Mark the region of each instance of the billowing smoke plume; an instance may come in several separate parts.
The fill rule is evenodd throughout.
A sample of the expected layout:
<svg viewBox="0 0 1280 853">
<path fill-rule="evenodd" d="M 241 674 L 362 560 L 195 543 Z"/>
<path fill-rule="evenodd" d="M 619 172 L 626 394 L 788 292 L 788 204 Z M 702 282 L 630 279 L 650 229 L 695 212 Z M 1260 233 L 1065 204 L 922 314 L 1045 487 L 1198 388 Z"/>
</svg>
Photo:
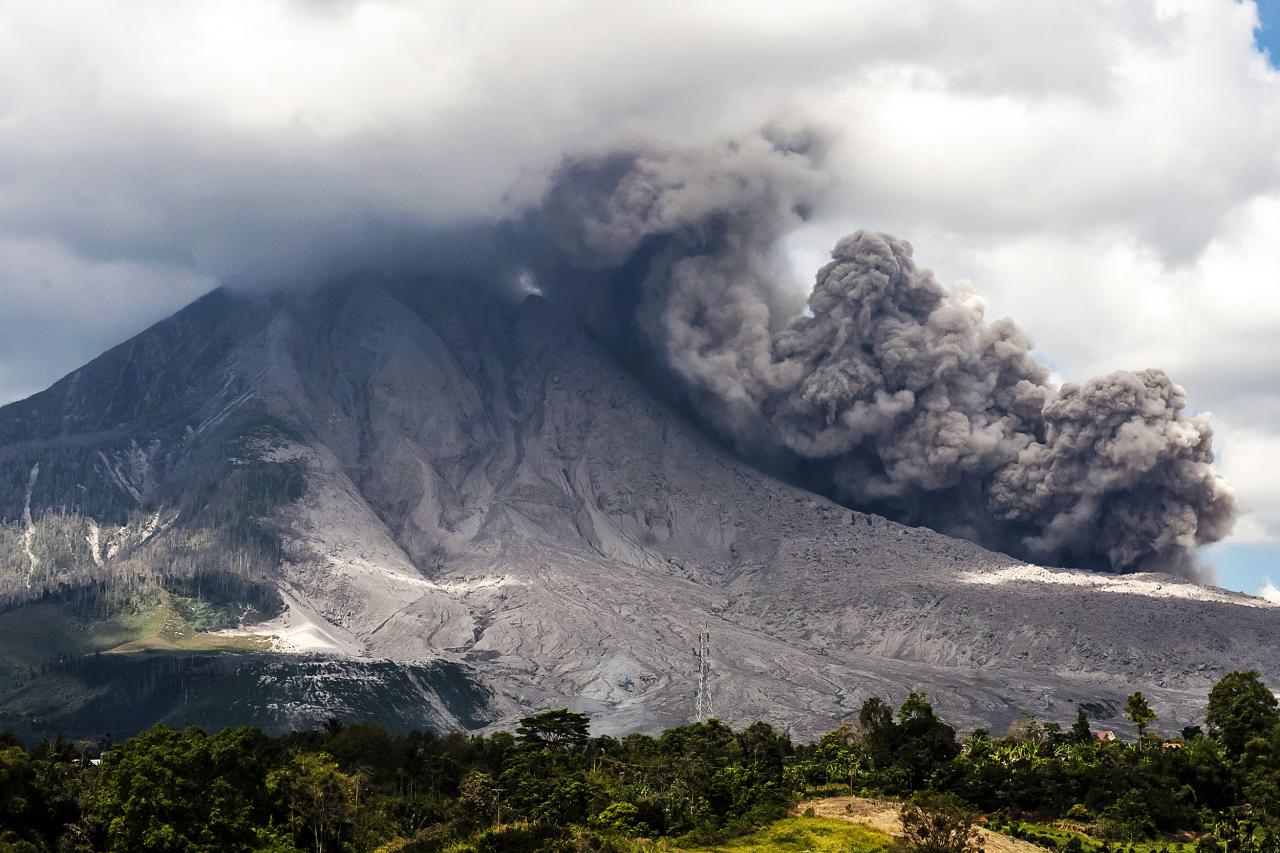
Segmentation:
<svg viewBox="0 0 1280 853">
<path fill-rule="evenodd" d="M 1156 569 L 1194 573 L 1193 548 L 1227 535 L 1237 512 L 1232 491 L 1213 469 L 1209 419 L 1184 415 L 1185 393 L 1160 370 L 1127 371 L 1056 389 L 1030 351 L 1030 341 L 1010 320 L 985 321 L 983 300 L 966 288 L 946 289 L 914 262 L 912 245 L 887 235 L 861 231 L 839 240 L 804 304 L 788 290 L 779 238 L 800 222 L 825 185 L 802 145 L 763 140 L 711 150 L 642 152 L 578 160 L 561 169 L 536 220 L 562 277 L 585 279 L 623 307 L 644 352 L 680 381 L 684 394 L 704 419 L 745 455 L 790 472 L 845 503 L 969 538 L 1044 563 L 1116 570 Z"/>
</svg>

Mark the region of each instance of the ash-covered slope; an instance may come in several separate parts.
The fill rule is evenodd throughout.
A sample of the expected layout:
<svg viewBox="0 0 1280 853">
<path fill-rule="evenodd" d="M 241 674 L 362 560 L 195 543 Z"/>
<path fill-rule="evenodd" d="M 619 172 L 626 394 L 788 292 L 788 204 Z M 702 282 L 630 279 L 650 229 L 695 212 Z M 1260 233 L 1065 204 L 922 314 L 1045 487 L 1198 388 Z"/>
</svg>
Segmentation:
<svg viewBox="0 0 1280 853">
<path fill-rule="evenodd" d="M 965 542 L 851 511 L 772 478 L 735 459 L 647 389 L 592 338 L 533 297 L 518 305 L 434 298 L 432 289 L 361 281 L 306 294 L 254 300 L 216 293 L 33 398 L 0 410 L 1 590 L 14 608 L 0 622 L 49 603 L 108 614 L 162 598 L 211 649 L 238 644 L 273 662 L 329 656 L 385 682 L 386 661 L 455 667 L 473 710 L 421 683 L 423 700 L 445 709 L 436 718 L 477 726 L 563 703 L 593 714 L 601 731 L 651 728 L 687 720 L 692 709 L 697 635 L 704 623 L 712 629 L 715 712 L 732 723 L 768 718 L 806 734 L 829 728 L 874 692 L 898 700 L 909 690 L 925 689 L 948 717 L 965 725 L 1003 725 L 1023 711 L 1067 719 L 1079 702 L 1111 715 L 1132 689 L 1147 691 L 1169 726 L 1193 719 L 1212 680 L 1226 670 L 1251 666 L 1276 681 L 1280 611 L 1265 602 L 1159 575 L 1099 575 L 1038 569 Z M 312 696 L 270 722 L 283 725 L 332 714 L 368 713 L 342 689 L 327 710 Z M 39 687 L 15 674 L 9 707 Z M 183 654 L 187 639 L 170 637 L 156 653 Z M 396 679 L 414 684 L 413 667 L 400 667 Z"/>
</svg>

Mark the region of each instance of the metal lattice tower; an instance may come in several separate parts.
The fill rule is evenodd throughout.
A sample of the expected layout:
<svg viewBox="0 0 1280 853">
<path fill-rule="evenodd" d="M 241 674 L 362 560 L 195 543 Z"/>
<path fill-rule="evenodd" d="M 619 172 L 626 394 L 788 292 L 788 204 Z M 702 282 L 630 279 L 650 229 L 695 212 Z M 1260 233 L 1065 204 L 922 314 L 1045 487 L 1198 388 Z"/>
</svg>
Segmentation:
<svg viewBox="0 0 1280 853">
<path fill-rule="evenodd" d="M 710 628 L 705 624 L 699 636 L 698 660 L 699 658 L 698 689 L 696 703 L 696 721 L 703 724 L 714 715 L 712 704 L 710 685 Z"/>
</svg>

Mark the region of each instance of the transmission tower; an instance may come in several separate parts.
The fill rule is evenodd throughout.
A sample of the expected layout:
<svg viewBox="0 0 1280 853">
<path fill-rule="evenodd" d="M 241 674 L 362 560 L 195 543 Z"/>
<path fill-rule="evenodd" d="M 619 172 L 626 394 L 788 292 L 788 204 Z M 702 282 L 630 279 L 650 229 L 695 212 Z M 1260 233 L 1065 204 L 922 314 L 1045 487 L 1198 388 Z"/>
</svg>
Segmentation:
<svg viewBox="0 0 1280 853">
<path fill-rule="evenodd" d="M 710 684 L 710 627 L 704 624 L 699 636 L 698 658 L 699 662 L 698 681 L 698 689 L 696 703 L 696 718 L 698 723 L 704 723 L 714 715 L 712 704 Z"/>
</svg>

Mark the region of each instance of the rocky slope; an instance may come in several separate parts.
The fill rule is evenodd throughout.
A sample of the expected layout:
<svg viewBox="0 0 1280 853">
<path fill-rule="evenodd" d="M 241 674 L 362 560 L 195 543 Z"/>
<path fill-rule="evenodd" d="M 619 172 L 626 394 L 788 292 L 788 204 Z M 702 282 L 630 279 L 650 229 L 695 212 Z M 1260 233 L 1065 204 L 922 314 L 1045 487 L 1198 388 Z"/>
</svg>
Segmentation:
<svg viewBox="0 0 1280 853">
<path fill-rule="evenodd" d="M 697 635 L 704 623 L 712 630 L 714 711 L 734 723 L 765 717 L 804 735 L 828 729 L 874 692 L 899 701 L 909 689 L 923 689 L 957 724 L 1001 727 L 1024 711 L 1065 720 L 1081 702 L 1111 717 L 1131 690 L 1144 689 L 1171 728 L 1196 718 L 1209 684 L 1226 670 L 1248 667 L 1280 682 L 1280 610 L 1264 601 L 1157 575 L 1112 576 L 1037 568 L 954 539 L 849 511 L 739 462 L 646 388 L 591 337 L 534 296 L 517 305 L 377 281 L 357 281 L 311 293 L 255 299 L 217 292 L 30 399 L 0 410 L 0 590 L 16 613 L 42 597 L 110 610 L 157 588 L 222 615 L 203 629 L 271 644 L 268 662 L 335 660 L 377 675 L 382 661 L 455 667 L 471 704 L 403 724 L 481 726 L 565 703 L 593 715 L 597 731 L 648 729 L 688 720 L 693 707 Z M 323 717 L 322 703 L 292 694 L 297 714 L 245 710 L 245 718 L 279 726 Z M 4 706 L 12 709 L 39 684 L 18 675 Z M 248 697 L 272 682 L 260 672 L 239 690 Z M 367 715 L 369 703 L 349 702 L 338 712 Z"/>
</svg>

